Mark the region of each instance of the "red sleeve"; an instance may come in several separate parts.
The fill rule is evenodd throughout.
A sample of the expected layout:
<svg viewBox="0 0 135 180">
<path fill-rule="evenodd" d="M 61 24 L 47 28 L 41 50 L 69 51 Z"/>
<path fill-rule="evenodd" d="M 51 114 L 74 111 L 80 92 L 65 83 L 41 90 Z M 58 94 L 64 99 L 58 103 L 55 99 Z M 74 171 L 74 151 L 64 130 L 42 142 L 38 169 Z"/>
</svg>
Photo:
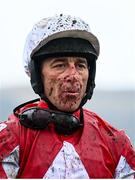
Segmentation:
<svg viewBox="0 0 135 180">
<path fill-rule="evenodd" d="M 18 144 L 18 140 L 17 137 L 12 130 L 11 126 L 12 128 L 12 125 L 15 129 L 15 122 L 11 121 L 8 121 L 0 123 L 0 178 L 7 178 L 6 173 L 4 171 L 2 164 L 3 159 L 9 155 Z"/>
<path fill-rule="evenodd" d="M 121 135 L 123 136 L 123 143 L 122 145 L 121 143 L 122 147 L 124 143 L 123 151 L 122 152 L 118 163 L 116 168 L 115 175 L 116 178 L 133 178 L 131 179 L 135 178 L 135 151 L 129 139 L 125 134 L 125 133 L 121 131 Z"/>
<path fill-rule="evenodd" d="M 129 137 L 125 135 L 125 148 L 123 148 L 123 153 L 122 154 L 126 159 L 131 168 L 135 171 L 135 150 L 132 145 L 129 138 L 127 138 Z"/>
</svg>

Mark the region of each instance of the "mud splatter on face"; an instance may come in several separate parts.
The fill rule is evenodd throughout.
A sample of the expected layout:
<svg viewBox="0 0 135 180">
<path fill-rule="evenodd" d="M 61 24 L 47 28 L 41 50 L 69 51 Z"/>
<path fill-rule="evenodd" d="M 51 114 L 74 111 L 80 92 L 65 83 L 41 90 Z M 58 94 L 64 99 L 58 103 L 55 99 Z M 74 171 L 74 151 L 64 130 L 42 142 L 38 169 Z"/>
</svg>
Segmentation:
<svg viewBox="0 0 135 180">
<path fill-rule="evenodd" d="M 73 111 L 79 107 L 81 101 L 84 96 L 86 89 L 88 77 L 88 71 L 86 68 L 86 72 L 78 74 L 77 72 L 73 73 L 69 73 L 68 70 L 67 72 L 65 67 L 64 66 L 64 71 L 60 72 L 59 72 L 56 67 L 56 71 L 55 68 L 51 68 L 49 62 L 47 63 L 49 64 L 46 63 L 42 70 L 43 80 L 44 87 L 45 93 L 47 97 L 54 106 L 56 107 L 60 110 L 67 111 Z M 61 68 L 61 67 L 62 66 L 58 67 Z"/>
<path fill-rule="evenodd" d="M 56 88 L 50 88 L 51 94 L 52 94 L 53 98 L 54 101 L 55 99 L 55 104 L 56 104 L 62 107 L 65 106 L 69 108 L 67 109 L 72 109 L 76 106 L 79 106 L 79 102 L 80 103 L 83 96 L 83 87 L 82 83 L 78 79 L 73 76 L 74 77 L 69 77 L 69 75 L 66 77 L 62 78 L 58 78 L 53 85 L 53 87 L 55 86 Z M 56 95 L 57 96 L 53 96 L 55 93 Z"/>
<path fill-rule="evenodd" d="M 53 87 L 51 87 L 49 91 L 49 96 L 51 96 L 53 91 Z"/>
</svg>

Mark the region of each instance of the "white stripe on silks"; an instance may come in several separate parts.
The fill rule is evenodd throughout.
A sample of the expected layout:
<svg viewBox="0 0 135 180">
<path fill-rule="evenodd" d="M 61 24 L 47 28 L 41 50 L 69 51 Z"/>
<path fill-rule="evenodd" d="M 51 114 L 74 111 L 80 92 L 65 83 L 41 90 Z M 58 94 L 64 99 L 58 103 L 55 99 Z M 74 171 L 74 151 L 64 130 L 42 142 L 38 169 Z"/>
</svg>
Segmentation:
<svg viewBox="0 0 135 180">
<path fill-rule="evenodd" d="M 47 172 L 46 173 L 43 178 L 50 179 L 89 179 L 89 177 L 84 166 L 81 161 L 79 156 L 75 150 L 74 146 L 72 144 L 65 141 L 64 140 L 63 146 L 57 155 L 52 164 L 49 168 Z"/>
<path fill-rule="evenodd" d="M 115 172 L 115 178 L 118 179 L 123 179 L 124 178 L 129 179 L 133 179 L 135 174 L 135 171 L 130 167 L 125 158 L 126 157 L 121 156 L 121 157 L 118 164 L 116 169 Z"/>
<path fill-rule="evenodd" d="M 19 168 L 19 146 L 17 146 L 10 154 L 9 156 L 3 159 L 2 164 L 4 170 L 7 176 L 7 178 L 16 178 Z"/>
<path fill-rule="evenodd" d="M 0 126 L 0 131 L 1 131 L 7 127 L 8 126 L 4 123 L 1 123 Z"/>
</svg>

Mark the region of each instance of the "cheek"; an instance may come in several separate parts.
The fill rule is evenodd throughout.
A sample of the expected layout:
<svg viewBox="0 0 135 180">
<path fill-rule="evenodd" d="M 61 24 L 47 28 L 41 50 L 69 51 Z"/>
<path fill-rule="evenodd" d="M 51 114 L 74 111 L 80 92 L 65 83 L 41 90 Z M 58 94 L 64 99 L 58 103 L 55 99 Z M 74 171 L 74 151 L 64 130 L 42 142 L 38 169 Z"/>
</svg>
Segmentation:
<svg viewBox="0 0 135 180">
<path fill-rule="evenodd" d="M 84 89 L 85 90 L 86 89 L 89 76 L 89 73 L 88 72 L 83 76 L 82 81 Z"/>
<path fill-rule="evenodd" d="M 55 80 L 52 78 L 46 78 L 45 80 L 44 78 L 44 82 L 43 80 L 45 94 L 50 97 L 51 96 L 52 96 L 53 91 L 54 93 L 55 85 Z"/>
<path fill-rule="evenodd" d="M 57 88 L 57 82 L 56 77 L 52 76 L 47 76 L 43 79 L 44 91 L 45 94 L 48 98 L 52 96 L 56 96 Z"/>
<path fill-rule="evenodd" d="M 84 79 L 84 87 L 86 87 L 87 86 L 88 78 L 86 79 Z"/>
</svg>

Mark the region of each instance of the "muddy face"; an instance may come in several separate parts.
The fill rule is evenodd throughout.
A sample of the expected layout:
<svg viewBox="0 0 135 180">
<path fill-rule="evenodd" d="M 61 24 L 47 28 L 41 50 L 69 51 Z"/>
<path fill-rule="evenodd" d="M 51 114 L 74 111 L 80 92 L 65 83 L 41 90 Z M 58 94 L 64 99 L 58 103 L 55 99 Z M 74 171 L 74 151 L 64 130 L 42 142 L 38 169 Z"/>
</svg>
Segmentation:
<svg viewBox="0 0 135 180">
<path fill-rule="evenodd" d="M 85 94 L 88 78 L 88 71 L 87 62 L 85 58 L 79 57 L 62 57 L 60 58 L 49 58 L 44 61 L 42 65 L 42 69 L 41 74 L 42 72 L 42 78 L 44 86 L 44 90 L 45 94 L 52 104 L 58 109 L 63 111 L 67 111 L 71 112 L 75 110 L 79 107 L 81 101 Z"/>
</svg>

